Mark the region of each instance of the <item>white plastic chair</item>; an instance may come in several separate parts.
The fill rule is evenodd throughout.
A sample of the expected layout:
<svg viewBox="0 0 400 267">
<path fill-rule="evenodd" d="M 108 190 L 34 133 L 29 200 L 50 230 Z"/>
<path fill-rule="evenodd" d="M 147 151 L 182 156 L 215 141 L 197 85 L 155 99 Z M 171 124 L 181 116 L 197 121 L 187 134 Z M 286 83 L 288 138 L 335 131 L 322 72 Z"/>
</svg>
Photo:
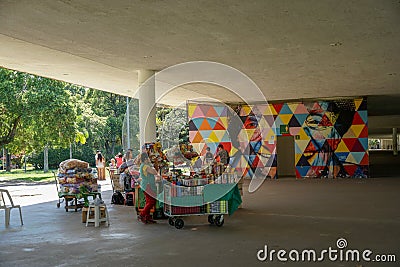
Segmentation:
<svg viewBox="0 0 400 267">
<path fill-rule="evenodd" d="M 10 222 L 10 217 L 11 211 L 13 208 L 17 208 L 19 209 L 21 225 L 23 225 L 22 213 L 20 205 L 14 205 L 13 201 L 9 192 L 5 189 L 0 189 L 0 209 L 4 209 L 5 211 L 5 227 L 8 227 Z M 8 199 L 8 201 L 6 200 L 5 195 L 7 195 Z"/>
</svg>

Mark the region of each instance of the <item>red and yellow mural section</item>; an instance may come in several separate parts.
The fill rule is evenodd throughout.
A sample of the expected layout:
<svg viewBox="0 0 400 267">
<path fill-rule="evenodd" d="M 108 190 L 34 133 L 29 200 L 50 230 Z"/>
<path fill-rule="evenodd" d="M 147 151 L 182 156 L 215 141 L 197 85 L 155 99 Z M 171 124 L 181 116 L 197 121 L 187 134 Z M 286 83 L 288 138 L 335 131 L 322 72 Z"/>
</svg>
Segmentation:
<svg viewBox="0 0 400 267">
<path fill-rule="evenodd" d="M 221 142 L 230 153 L 232 166 L 250 176 L 258 172 L 276 179 L 277 160 L 276 149 L 276 136 L 283 135 L 289 135 L 294 137 L 295 149 L 295 168 L 297 177 L 368 177 L 368 168 L 369 164 L 368 149 L 367 103 L 365 99 L 359 99 L 346 99 L 331 101 L 317 101 L 289 103 L 244 105 L 227 106 L 222 104 L 196 103 L 188 103 L 189 134 L 190 140 L 197 151 L 203 155 L 208 145 L 214 153 L 216 146 Z"/>
</svg>

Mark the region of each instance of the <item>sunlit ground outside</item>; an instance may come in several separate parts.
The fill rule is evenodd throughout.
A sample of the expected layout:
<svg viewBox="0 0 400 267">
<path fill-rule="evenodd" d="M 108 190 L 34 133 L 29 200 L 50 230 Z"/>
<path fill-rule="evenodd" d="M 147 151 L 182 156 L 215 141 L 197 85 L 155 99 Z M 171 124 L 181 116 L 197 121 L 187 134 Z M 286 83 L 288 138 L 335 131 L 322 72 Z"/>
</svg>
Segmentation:
<svg viewBox="0 0 400 267">
<path fill-rule="evenodd" d="M 52 201 L 54 201 L 56 208 L 56 203 L 58 203 L 58 197 L 57 186 L 52 171 L 45 173 L 43 171 L 27 170 L 27 173 L 22 169 L 14 169 L 10 172 L 0 171 L 0 188 L 7 189 L 10 193 L 15 205 L 27 206 Z M 104 181 L 97 181 L 101 186 L 101 191 L 112 190 L 109 177 Z M 60 206 L 63 207 L 64 203 Z"/>
</svg>

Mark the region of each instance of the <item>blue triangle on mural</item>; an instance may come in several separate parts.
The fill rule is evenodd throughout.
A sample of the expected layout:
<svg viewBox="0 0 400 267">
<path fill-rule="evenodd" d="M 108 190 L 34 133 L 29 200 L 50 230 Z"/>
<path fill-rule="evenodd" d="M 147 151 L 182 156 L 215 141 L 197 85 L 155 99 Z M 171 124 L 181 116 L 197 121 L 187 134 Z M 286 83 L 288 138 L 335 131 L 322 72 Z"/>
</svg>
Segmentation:
<svg viewBox="0 0 400 267">
<path fill-rule="evenodd" d="M 249 164 L 251 165 L 254 161 L 256 157 L 256 155 L 249 155 Z"/>
<path fill-rule="evenodd" d="M 197 129 L 200 129 L 200 127 L 204 120 L 204 118 L 193 118 L 192 120 L 195 125 Z"/>
<path fill-rule="evenodd" d="M 309 166 L 296 166 L 297 171 L 298 171 L 301 176 L 301 177 L 305 177 L 306 176 L 308 172 L 311 167 Z"/>
<path fill-rule="evenodd" d="M 216 112 L 218 115 L 219 116 L 221 116 L 223 111 L 225 108 L 226 107 L 220 106 L 215 106 L 214 108 Z"/>
<path fill-rule="evenodd" d="M 212 130 L 200 130 L 199 132 L 203 138 L 204 139 L 205 139 L 209 138 L 210 134 L 211 134 Z"/>
<path fill-rule="evenodd" d="M 217 119 L 213 118 L 207 118 L 207 120 L 212 130 L 213 129 L 214 129 L 215 126 L 217 122 Z"/>
<path fill-rule="evenodd" d="M 321 149 L 324 147 L 324 142 L 325 144 L 326 139 L 315 139 L 313 140 L 315 147 L 318 149 L 316 150 Z"/>
<path fill-rule="evenodd" d="M 340 162 L 345 162 L 349 154 L 349 152 L 336 152 L 335 155 L 336 155 Z"/>
<path fill-rule="evenodd" d="M 261 144 L 261 142 L 250 142 L 250 144 L 255 152 L 258 152 L 260 148 Z"/>
<path fill-rule="evenodd" d="M 365 155 L 365 152 L 351 152 L 351 154 L 356 161 L 355 163 L 360 163 Z"/>
<path fill-rule="evenodd" d="M 294 114 L 294 118 L 295 116 L 297 120 L 300 125 L 303 125 L 305 121 L 309 114 Z"/>
<path fill-rule="evenodd" d="M 254 160 L 256 156 L 257 155 L 253 155 L 249 154 L 251 155 L 244 155 L 244 156 L 247 161 L 250 166 Z"/>
<path fill-rule="evenodd" d="M 368 148 L 368 138 L 360 138 L 358 139 L 361 144 L 365 150 L 366 152 Z"/>
<path fill-rule="evenodd" d="M 293 112 L 289 107 L 287 104 L 284 104 L 282 108 L 279 113 L 280 114 L 293 114 Z"/>
<path fill-rule="evenodd" d="M 367 123 L 368 119 L 368 114 L 367 110 L 361 110 L 359 111 L 358 112 L 359 116 L 360 116 L 364 123 Z"/>
</svg>

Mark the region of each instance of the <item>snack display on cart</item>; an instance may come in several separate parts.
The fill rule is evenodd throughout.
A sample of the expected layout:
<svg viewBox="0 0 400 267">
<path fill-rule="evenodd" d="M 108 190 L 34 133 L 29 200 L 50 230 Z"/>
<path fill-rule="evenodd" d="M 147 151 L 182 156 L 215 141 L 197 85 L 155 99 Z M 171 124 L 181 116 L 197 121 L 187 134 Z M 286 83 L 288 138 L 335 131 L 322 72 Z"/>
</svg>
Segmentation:
<svg viewBox="0 0 400 267">
<path fill-rule="evenodd" d="M 66 206 L 65 205 L 66 212 L 69 209 L 75 209 L 75 211 L 83 206 L 83 204 L 78 203 L 78 199 L 84 198 L 85 205 L 87 205 L 88 201 L 87 197 L 90 196 L 94 197 L 99 195 L 101 198 L 99 187 L 97 183 L 97 177 L 92 173 L 92 169 L 89 167 L 89 163 L 76 159 L 69 159 L 60 163 L 59 166 L 58 172 L 56 176 L 56 181 L 59 199 L 57 207 L 60 207 L 61 199 L 64 198 Z M 75 203 L 72 205 L 68 205 L 68 201 L 73 200 Z"/>
<path fill-rule="evenodd" d="M 91 168 L 89 168 L 89 163 L 75 159 L 70 159 L 60 163 L 59 170 L 57 175 L 60 186 L 60 193 L 65 193 L 78 194 L 84 191 L 83 193 L 98 191 L 97 179 L 93 173 Z"/>
<path fill-rule="evenodd" d="M 155 206 L 151 211 L 154 220 L 167 216 L 170 224 L 179 229 L 184 226 L 183 216 L 202 215 L 208 215 L 208 222 L 221 227 L 224 223 L 224 215 L 233 213 L 241 203 L 241 196 L 236 183 L 241 179 L 233 169 L 218 162 L 209 162 L 201 166 L 201 168 L 193 168 L 192 163 L 199 160 L 203 163 L 199 155 L 192 151 L 191 145 L 185 146 L 175 147 L 163 152 L 159 143 L 146 143 L 145 148 L 153 165 L 162 178 L 161 182 L 157 183 L 157 200 Z M 145 207 L 145 197 L 143 192 L 138 183 L 135 183 L 135 207 L 138 214 Z M 137 165 L 131 165 L 128 167 L 131 174 L 134 173 L 139 176 Z"/>
</svg>

